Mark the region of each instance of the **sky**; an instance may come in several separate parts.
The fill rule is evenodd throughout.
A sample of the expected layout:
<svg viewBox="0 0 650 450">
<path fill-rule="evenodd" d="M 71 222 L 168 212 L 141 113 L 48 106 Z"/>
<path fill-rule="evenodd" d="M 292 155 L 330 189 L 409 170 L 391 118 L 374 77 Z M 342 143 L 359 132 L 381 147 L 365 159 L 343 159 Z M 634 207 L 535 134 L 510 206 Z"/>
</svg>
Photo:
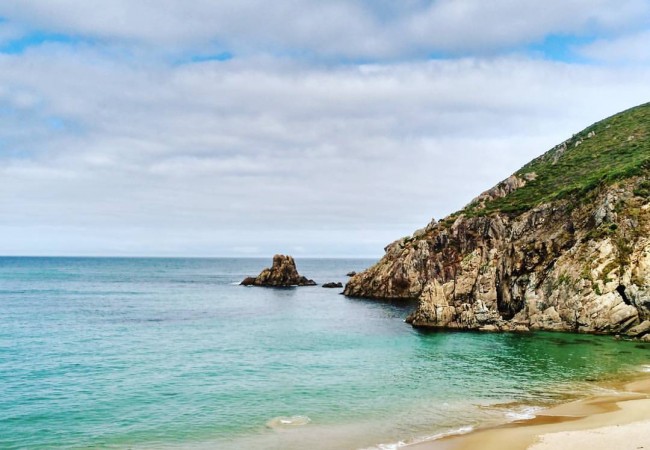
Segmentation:
<svg viewBox="0 0 650 450">
<path fill-rule="evenodd" d="M 1 0 L 0 5 L 0 255 L 209 256 L 269 257 L 276 252 L 302 257 L 380 257 L 387 244 L 457 210 L 529 161 L 592 123 L 627 108 L 650 101 L 650 0 L 327 0 L 154 0 Z"/>
</svg>

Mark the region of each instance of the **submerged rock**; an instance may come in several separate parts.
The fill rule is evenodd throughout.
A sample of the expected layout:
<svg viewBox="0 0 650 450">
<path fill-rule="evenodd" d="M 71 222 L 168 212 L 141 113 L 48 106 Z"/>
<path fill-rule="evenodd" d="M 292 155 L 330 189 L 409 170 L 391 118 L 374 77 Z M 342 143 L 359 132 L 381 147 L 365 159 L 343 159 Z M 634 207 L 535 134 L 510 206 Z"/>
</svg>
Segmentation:
<svg viewBox="0 0 650 450">
<path fill-rule="evenodd" d="M 300 275 L 297 270 L 294 259 L 290 256 L 277 254 L 273 258 L 272 267 L 264 269 L 257 277 L 246 277 L 240 284 L 246 286 L 286 287 L 295 286 L 314 286 L 317 284 L 312 280 Z"/>
<path fill-rule="evenodd" d="M 343 284 L 340 282 L 330 282 L 322 285 L 323 288 L 343 288 Z"/>
</svg>

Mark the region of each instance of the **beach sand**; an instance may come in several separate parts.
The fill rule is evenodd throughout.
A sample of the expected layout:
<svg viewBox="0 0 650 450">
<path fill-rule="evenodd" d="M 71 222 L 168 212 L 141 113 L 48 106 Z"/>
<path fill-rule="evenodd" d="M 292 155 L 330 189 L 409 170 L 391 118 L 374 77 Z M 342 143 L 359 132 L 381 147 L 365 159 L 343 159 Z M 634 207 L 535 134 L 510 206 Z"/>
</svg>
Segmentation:
<svg viewBox="0 0 650 450">
<path fill-rule="evenodd" d="M 622 385 L 610 394 L 589 398 L 560 405 L 542 412 L 534 419 L 516 422 L 492 428 L 480 429 L 461 436 L 452 436 L 434 441 L 420 443 L 407 447 L 416 450 L 571 450 L 575 449 L 604 450 L 650 450 L 650 377 Z"/>
</svg>

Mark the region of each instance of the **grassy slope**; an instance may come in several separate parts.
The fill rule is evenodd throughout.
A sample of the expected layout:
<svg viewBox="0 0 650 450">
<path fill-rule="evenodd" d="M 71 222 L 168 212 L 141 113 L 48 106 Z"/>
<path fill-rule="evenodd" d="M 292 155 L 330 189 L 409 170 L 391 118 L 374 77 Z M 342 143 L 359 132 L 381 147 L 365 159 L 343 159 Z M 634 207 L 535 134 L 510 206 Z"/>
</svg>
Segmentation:
<svg viewBox="0 0 650 450">
<path fill-rule="evenodd" d="M 608 118 L 587 128 L 566 141 L 564 149 L 562 144 L 529 163 L 517 172 L 518 177 L 533 172 L 537 175 L 536 179 L 503 198 L 494 200 L 486 204 L 484 209 L 476 209 L 472 204 L 462 213 L 469 215 L 482 215 L 498 212 L 517 214 L 543 203 L 559 199 L 568 198 L 582 199 L 590 192 L 601 185 L 608 185 L 620 180 L 650 173 L 650 103 L 646 103 Z M 595 136 L 587 137 L 591 132 L 595 132 Z M 650 194 L 650 183 L 646 188 Z"/>
</svg>

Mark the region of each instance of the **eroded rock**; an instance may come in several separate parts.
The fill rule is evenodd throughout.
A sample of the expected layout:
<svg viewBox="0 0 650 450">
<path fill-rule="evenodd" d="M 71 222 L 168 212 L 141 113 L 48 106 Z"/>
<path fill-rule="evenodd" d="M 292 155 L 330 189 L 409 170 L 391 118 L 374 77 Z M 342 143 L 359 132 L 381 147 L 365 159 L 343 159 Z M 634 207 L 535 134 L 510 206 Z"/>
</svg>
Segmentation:
<svg viewBox="0 0 650 450">
<path fill-rule="evenodd" d="M 273 257 L 272 267 L 265 269 L 256 277 L 247 277 L 239 284 L 247 286 L 283 287 L 300 286 L 314 286 L 317 284 L 312 280 L 308 279 L 298 273 L 293 257 L 278 254 Z"/>
<path fill-rule="evenodd" d="M 594 200 L 578 206 L 567 201 L 541 205 L 518 215 L 495 213 L 468 217 L 462 214 L 439 223 L 417 239 L 403 238 L 387 246 L 385 256 L 371 268 L 352 277 L 345 288 L 344 294 L 357 297 L 391 299 L 418 299 L 419 305 L 406 321 L 418 327 L 523 331 L 528 329 L 620 334 L 649 335 L 636 326 L 650 319 L 650 199 L 632 195 L 639 178 L 603 188 Z M 518 180 L 510 179 L 489 195 L 500 195 L 520 184 Z"/>
<path fill-rule="evenodd" d="M 640 324 L 630 329 L 626 332 L 626 335 L 632 337 L 639 337 L 650 333 L 650 321 L 646 320 Z"/>
</svg>

